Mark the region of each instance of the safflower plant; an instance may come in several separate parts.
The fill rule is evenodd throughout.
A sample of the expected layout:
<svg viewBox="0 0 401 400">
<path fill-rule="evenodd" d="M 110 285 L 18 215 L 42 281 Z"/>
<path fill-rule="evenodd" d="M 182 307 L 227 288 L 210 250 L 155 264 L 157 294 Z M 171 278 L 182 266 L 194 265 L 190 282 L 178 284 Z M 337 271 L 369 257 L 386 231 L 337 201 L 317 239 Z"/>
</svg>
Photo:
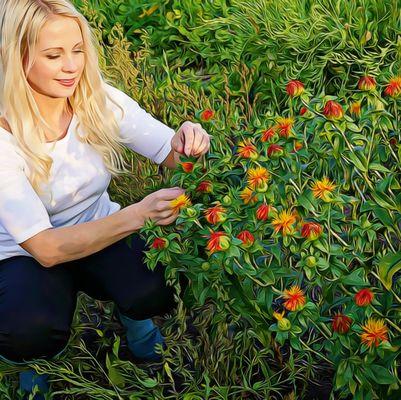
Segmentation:
<svg viewBox="0 0 401 400">
<path fill-rule="evenodd" d="M 387 398 L 400 392 L 401 292 L 398 276 L 401 269 L 400 232 L 401 195 L 399 182 L 401 149 L 399 108 L 401 95 L 401 78 L 365 76 L 349 83 L 351 88 L 337 96 L 309 93 L 306 83 L 292 79 L 283 89 L 288 99 L 279 116 L 271 112 L 255 116 L 246 124 L 239 118 L 236 130 L 226 132 L 219 120 L 226 119 L 225 108 L 199 111 L 199 120 L 213 137 L 211 150 L 203 159 L 181 156 L 181 163 L 166 184 L 186 188 L 186 193 L 170 203 L 179 216 L 173 225 L 161 227 L 148 220 L 141 232 L 147 240 L 146 262 L 152 270 L 159 261 L 166 266 L 166 275 L 173 279 L 178 273 L 187 275 L 191 282 L 184 295 L 184 303 L 190 307 L 212 301 L 216 306 L 215 322 L 226 320 L 252 328 L 262 347 L 273 347 L 304 355 L 306 359 L 327 364 L 333 370 L 333 390 L 338 398 L 368 399 Z"/>
</svg>

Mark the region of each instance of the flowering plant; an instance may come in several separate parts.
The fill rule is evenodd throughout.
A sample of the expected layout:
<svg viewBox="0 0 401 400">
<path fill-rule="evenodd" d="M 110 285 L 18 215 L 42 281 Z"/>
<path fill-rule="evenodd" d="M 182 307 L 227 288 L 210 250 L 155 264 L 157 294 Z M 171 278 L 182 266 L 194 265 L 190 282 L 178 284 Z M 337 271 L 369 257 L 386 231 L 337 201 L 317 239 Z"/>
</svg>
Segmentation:
<svg viewBox="0 0 401 400">
<path fill-rule="evenodd" d="M 150 245 L 145 257 L 150 268 L 161 262 L 166 265 L 168 274 L 185 273 L 192 283 L 185 294 L 185 302 L 190 306 L 213 302 L 217 305 L 216 319 L 243 320 L 252 327 L 262 345 L 287 347 L 330 366 L 335 374 L 334 389 L 358 399 L 380 398 L 399 389 L 396 360 L 400 353 L 401 299 L 400 282 L 396 279 L 401 269 L 401 221 L 399 101 L 401 94 L 401 77 L 393 77 L 379 87 L 375 78 L 366 75 L 354 84 L 355 88 L 340 97 L 321 95 L 313 96 L 301 81 L 290 81 L 285 89 L 289 100 L 280 115 L 255 116 L 245 125 L 239 122 L 236 131 L 226 132 L 222 129 L 223 110 L 203 110 L 201 119 L 214 137 L 210 153 L 200 160 L 185 156 L 168 184 L 186 188 L 186 194 L 171 203 L 179 214 L 174 226 L 162 227 L 148 221 L 142 231 Z"/>
</svg>

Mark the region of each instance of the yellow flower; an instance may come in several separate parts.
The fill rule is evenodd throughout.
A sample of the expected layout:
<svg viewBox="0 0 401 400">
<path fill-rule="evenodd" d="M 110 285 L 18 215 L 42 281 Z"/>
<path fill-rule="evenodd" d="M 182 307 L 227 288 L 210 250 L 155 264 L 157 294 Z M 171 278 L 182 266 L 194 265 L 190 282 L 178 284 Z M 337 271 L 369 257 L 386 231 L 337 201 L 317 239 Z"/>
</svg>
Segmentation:
<svg viewBox="0 0 401 400">
<path fill-rule="evenodd" d="M 325 177 L 320 181 L 316 181 L 312 187 L 313 196 L 316 198 L 320 198 L 325 201 L 330 201 L 331 197 L 331 194 L 336 187 L 333 182 L 332 182 L 326 177 Z"/>
<path fill-rule="evenodd" d="M 241 192 L 240 196 L 243 200 L 244 204 L 253 203 L 255 203 L 257 200 L 256 196 L 254 194 L 253 190 L 248 187 L 247 187 Z"/>
<path fill-rule="evenodd" d="M 252 142 L 250 139 L 246 139 L 243 141 L 239 142 L 238 147 L 237 153 L 242 157 L 245 158 L 257 159 L 258 157 L 258 152 L 256 147 Z"/>
<path fill-rule="evenodd" d="M 266 169 L 262 167 L 259 167 L 255 168 L 250 168 L 248 171 L 248 177 L 247 182 L 249 187 L 255 190 L 256 189 L 260 189 L 265 187 L 265 185 L 267 189 L 267 182 L 269 178 L 269 175 Z"/>
<path fill-rule="evenodd" d="M 284 118 L 280 117 L 277 119 L 277 123 L 276 128 L 278 131 L 279 136 L 282 137 L 288 138 L 290 136 L 292 127 L 293 127 L 294 122 L 294 118 Z"/>
<path fill-rule="evenodd" d="M 362 326 L 364 333 L 360 334 L 362 343 L 370 347 L 374 344 L 377 348 L 381 342 L 388 341 L 388 337 L 387 335 L 388 329 L 382 319 L 377 319 L 369 318 L 365 325 Z"/>
<path fill-rule="evenodd" d="M 170 206 L 173 210 L 174 212 L 178 212 L 183 208 L 187 207 L 187 206 L 191 205 L 191 203 L 187 195 L 183 194 L 171 201 L 170 202 Z"/>
<path fill-rule="evenodd" d="M 281 230 L 283 235 L 287 235 L 293 231 L 293 225 L 296 221 L 296 216 L 295 214 L 285 210 L 281 212 L 273 219 L 272 224 L 274 228 L 275 233 L 277 233 Z"/>
<path fill-rule="evenodd" d="M 284 302 L 284 306 L 287 310 L 291 311 L 295 311 L 299 310 L 303 308 L 306 302 L 306 298 L 303 291 L 301 289 L 298 285 L 294 285 L 289 289 L 284 290 L 283 295 L 283 297 L 287 300 Z"/>
</svg>

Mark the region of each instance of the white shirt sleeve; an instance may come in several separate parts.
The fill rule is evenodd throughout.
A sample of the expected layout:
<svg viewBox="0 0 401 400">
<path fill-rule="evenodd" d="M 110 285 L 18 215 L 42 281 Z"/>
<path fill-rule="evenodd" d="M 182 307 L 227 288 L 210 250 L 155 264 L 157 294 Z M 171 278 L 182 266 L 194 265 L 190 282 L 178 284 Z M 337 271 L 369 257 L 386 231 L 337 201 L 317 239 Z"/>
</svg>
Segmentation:
<svg viewBox="0 0 401 400">
<path fill-rule="evenodd" d="M 121 120 L 121 112 L 118 107 L 111 103 L 108 104 L 116 116 L 121 132 L 121 136 L 129 141 L 125 145 L 134 151 L 150 159 L 155 163 L 160 164 L 167 157 L 171 150 L 171 140 L 176 131 L 156 119 L 139 106 L 137 102 L 120 90 L 110 85 L 106 84 L 105 89 L 110 95 L 124 110 L 124 116 Z"/>
<path fill-rule="evenodd" d="M 50 221 L 46 208 L 37 194 L 32 187 L 23 170 L 23 159 L 17 152 L 10 138 L 5 137 L 8 133 L 0 131 L 0 223 L 18 244 L 23 242 L 31 237 L 44 230 L 53 227 Z"/>
</svg>

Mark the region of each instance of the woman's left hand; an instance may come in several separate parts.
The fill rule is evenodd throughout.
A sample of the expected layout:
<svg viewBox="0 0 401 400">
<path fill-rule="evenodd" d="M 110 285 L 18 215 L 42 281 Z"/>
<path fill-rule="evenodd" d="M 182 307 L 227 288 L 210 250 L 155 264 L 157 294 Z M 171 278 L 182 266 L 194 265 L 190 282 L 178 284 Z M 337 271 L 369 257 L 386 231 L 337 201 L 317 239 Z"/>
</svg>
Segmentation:
<svg viewBox="0 0 401 400">
<path fill-rule="evenodd" d="M 210 145 L 210 140 L 211 136 L 205 131 L 199 123 L 193 123 L 189 121 L 185 121 L 182 125 L 178 130 L 173 137 L 171 141 L 171 146 L 174 151 L 181 154 L 185 154 L 187 157 L 192 156 L 199 157 L 208 152 Z"/>
</svg>

